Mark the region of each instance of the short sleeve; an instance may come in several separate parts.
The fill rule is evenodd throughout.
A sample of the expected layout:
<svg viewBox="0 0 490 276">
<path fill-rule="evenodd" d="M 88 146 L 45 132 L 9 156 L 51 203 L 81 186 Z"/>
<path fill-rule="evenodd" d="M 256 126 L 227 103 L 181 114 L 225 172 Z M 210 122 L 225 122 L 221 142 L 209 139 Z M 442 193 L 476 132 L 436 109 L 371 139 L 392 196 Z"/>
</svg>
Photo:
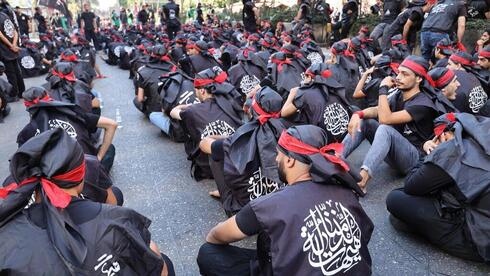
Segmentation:
<svg viewBox="0 0 490 276">
<path fill-rule="evenodd" d="M 417 11 L 413 11 L 411 14 L 409 19 L 413 22 L 419 22 L 421 20 L 421 16 Z"/>
<path fill-rule="evenodd" d="M 95 132 L 97 129 L 97 125 L 100 118 L 100 115 L 98 115 L 91 113 L 82 113 L 81 116 L 85 121 L 87 129 L 91 133 Z"/>
<path fill-rule="evenodd" d="M 466 17 L 467 15 L 467 10 L 465 5 L 461 3 L 458 8 L 458 16 L 456 17 L 460 17 L 462 16 Z"/>
<path fill-rule="evenodd" d="M 425 106 L 419 105 L 415 105 L 413 106 L 409 106 L 404 109 L 411 115 L 413 121 L 417 122 L 423 120 L 427 120 L 427 118 L 434 118 L 433 114 L 434 110 L 432 108 Z"/>
<path fill-rule="evenodd" d="M 236 221 L 237 225 L 241 232 L 242 232 L 248 236 L 252 236 L 259 233 L 261 229 L 260 224 L 253 210 L 250 205 L 251 204 L 246 204 L 236 215 Z"/>
<path fill-rule="evenodd" d="M 214 141 L 211 145 L 211 157 L 214 161 L 218 162 L 222 160 L 223 160 L 224 156 L 224 146 L 223 148 L 224 139 Z"/>
<path fill-rule="evenodd" d="M 305 104 L 305 91 L 300 89 L 298 89 L 297 93 L 292 102 L 297 109 L 302 109 Z"/>
</svg>

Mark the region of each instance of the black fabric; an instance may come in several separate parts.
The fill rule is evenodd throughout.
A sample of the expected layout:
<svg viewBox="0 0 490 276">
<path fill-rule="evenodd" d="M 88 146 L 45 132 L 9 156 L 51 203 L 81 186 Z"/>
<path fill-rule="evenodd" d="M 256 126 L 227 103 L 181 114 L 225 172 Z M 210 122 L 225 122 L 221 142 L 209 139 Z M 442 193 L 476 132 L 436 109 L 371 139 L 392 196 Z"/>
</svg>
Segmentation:
<svg viewBox="0 0 490 276">
<path fill-rule="evenodd" d="M 242 94 L 246 95 L 252 91 L 260 82 L 267 74 L 265 67 L 260 67 L 255 65 L 249 61 L 240 61 L 239 63 L 231 67 L 228 71 L 228 77 L 231 84 Z"/>
<path fill-rule="evenodd" d="M 188 57 L 191 68 L 191 72 L 185 72 L 192 76 L 202 71 L 212 68 L 216 66 L 220 67 L 220 64 L 216 61 L 214 57 L 208 54 L 205 55 L 199 54 Z"/>
<path fill-rule="evenodd" d="M 403 1 L 399 0 L 388 0 L 383 2 L 383 16 L 381 22 L 390 24 L 391 23 L 396 19 L 397 15 L 401 12 L 403 5 Z"/>
<path fill-rule="evenodd" d="M 241 248 L 230 245 L 219 245 L 208 243 L 206 243 L 201 246 L 197 257 L 197 261 L 201 275 L 255 275 L 251 263 L 257 258 L 257 254 L 256 250 Z"/>
<path fill-rule="evenodd" d="M 5 66 L 5 74 L 7 77 L 8 82 L 9 82 L 12 87 L 12 94 L 20 98 L 22 97 L 22 93 L 24 92 L 25 88 L 24 80 L 22 74 L 17 58 L 12 60 L 3 60 L 3 62 Z"/>
<path fill-rule="evenodd" d="M 218 162 L 223 160 L 224 158 L 224 145 L 223 145 L 225 140 L 223 139 L 222 139 L 214 141 L 211 145 L 211 157 L 214 161 Z"/>
<path fill-rule="evenodd" d="M 47 25 L 45 17 L 41 14 L 36 12 L 34 16 L 34 19 L 37 21 L 38 25 L 38 32 L 41 33 L 46 33 L 47 31 Z"/>
<path fill-rule="evenodd" d="M 86 154 L 85 157 L 86 167 L 86 171 L 84 181 L 84 188 L 82 192 L 84 198 L 89 199 L 96 202 L 105 203 L 107 199 L 107 189 L 111 188 L 113 184 L 111 179 L 109 175 L 101 165 L 100 161 L 98 160 L 96 156 Z"/>
<path fill-rule="evenodd" d="M 13 44 L 13 40 L 15 32 L 16 32 L 16 28 L 13 22 L 10 17 L 6 14 L 2 12 L 0 12 L 0 31 L 5 38 L 12 44 Z M 16 59 L 18 57 L 18 53 L 13 52 L 7 45 L 2 42 L 4 41 L 0 41 L 0 60 L 4 61 L 8 61 Z"/>
<path fill-rule="evenodd" d="M 38 76 L 44 74 L 48 71 L 48 67 L 43 64 L 42 61 L 43 57 L 41 53 L 37 49 L 33 48 L 21 48 L 18 58 L 23 77 L 28 78 Z"/>
<path fill-rule="evenodd" d="M 236 220 L 237 225 L 241 232 L 247 235 L 247 236 L 251 236 L 255 235 L 259 233 L 261 229 L 261 226 L 257 218 L 250 205 L 251 204 L 247 204 L 237 213 L 235 218 Z"/>
<path fill-rule="evenodd" d="M 483 88 L 478 80 L 473 74 L 466 72 L 462 70 L 455 70 L 454 72 L 460 85 L 456 91 L 456 98 L 453 102 L 454 106 L 461 112 L 464 112 L 474 114 L 478 114 L 481 108 L 487 103 L 488 97 Z"/>
<path fill-rule="evenodd" d="M 83 20 L 84 24 L 84 30 L 87 31 L 93 31 L 95 28 L 94 24 L 95 14 L 92 12 L 87 12 L 85 11 L 81 13 L 81 20 Z"/>
<path fill-rule="evenodd" d="M 373 224 L 360 205 L 356 196 L 350 189 L 346 189 L 330 182 L 320 183 L 304 181 L 287 186 L 283 189 L 250 202 L 251 207 L 260 223 L 262 229 L 270 238 L 270 260 L 260 259 L 262 272 L 272 265 L 273 275 L 312 275 L 319 274 L 323 271 L 341 272 L 348 275 L 367 275 L 371 273 L 371 258 L 367 246 L 373 230 Z M 338 251 L 338 257 L 328 262 L 323 258 L 323 254 L 331 253 L 335 255 Z M 336 234 L 340 227 L 351 234 L 349 239 L 344 239 L 341 234 Z M 343 214 L 343 220 L 339 221 L 336 217 L 327 214 L 339 212 Z M 316 241 L 321 242 L 325 245 L 319 248 L 315 246 Z M 332 238 L 339 247 L 333 247 Z M 258 248 L 258 253 L 263 249 Z"/>
<path fill-rule="evenodd" d="M 137 76 L 138 87 L 144 89 L 144 93 L 145 99 L 143 103 L 144 109 L 146 114 L 153 112 L 159 112 L 163 109 L 161 104 L 162 100 L 160 96 L 159 89 L 160 76 L 167 74 L 171 71 L 174 65 L 170 63 L 161 61 L 163 62 L 151 62 L 144 66 L 138 69 Z"/>
<path fill-rule="evenodd" d="M 344 87 L 347 100 L 351 103 L 353 102 L 352 96 L 355 90 L 358 81 L 359 81 L 360 77 L 359 73 L 358 66 L 352 58 L 341 55 L 337 55 L 337 63 L 329 66 L 332 73 L 332 77 Z"/>
<path fill-rule="evenodd" d="M 242 12 L 242 18 L 244 26 L 246 31 L 250 33 L 256 33 L 257 31 L 256 18 L 254 10 L 254 5 L 252 1 L 248 1 L 244 4 Z"/>
<path fill-rule="evenodd" d="M 404 124 L 394 125 L 393 127 L 399 132 L 421 152 L 423 143 L 432 137 L 434 128 L 433 121 L 436 118 L 440 115 L 434 104 L 425 92 L 418 93 L 411 98 L 405 101 L 403 99 L 402 91 L 398 91 L 389 98 L 391 111 L 394 112 L 405 110 L 411 115 L 412 121 Z"/>
</svg>

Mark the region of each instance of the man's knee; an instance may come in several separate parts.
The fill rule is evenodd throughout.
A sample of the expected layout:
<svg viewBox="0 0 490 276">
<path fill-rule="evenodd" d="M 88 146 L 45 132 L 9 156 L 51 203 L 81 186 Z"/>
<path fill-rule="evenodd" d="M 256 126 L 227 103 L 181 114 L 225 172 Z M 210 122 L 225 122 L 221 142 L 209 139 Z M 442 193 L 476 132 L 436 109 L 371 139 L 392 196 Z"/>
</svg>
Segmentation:
<svg viewBox="0 0 490 276">
<path fill-rule="evenodd" d="M 209 272 L 210 268 L 214 267 L 213 262 L 214 264 L 213 259 L 211 256 L 213 256 L 217 246 L 213 244 L 206 242 L 200 248 L 197 257 L 197 261 L 200 271 L 201 275 L 206 275 L 208 271 Z"/>
<path fill-rule="evenodd" d="M 398 218 L 399 218 L 399 212 L 397 212 L 401 209 L 399 207 L 403 197 L 405 194 L 403 190 L 404 189 L 395 189 L 390 192 L 387 196 L 386 201 L 386 206 L 388 211 L 393 215 Z"/>
</svg>

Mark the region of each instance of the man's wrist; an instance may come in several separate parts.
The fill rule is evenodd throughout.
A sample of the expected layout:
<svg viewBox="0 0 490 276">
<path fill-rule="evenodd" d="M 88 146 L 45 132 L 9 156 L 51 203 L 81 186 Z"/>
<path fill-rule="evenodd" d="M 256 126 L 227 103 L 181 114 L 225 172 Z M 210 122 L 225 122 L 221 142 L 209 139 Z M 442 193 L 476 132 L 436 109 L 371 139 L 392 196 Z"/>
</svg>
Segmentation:
<svg viewBox="0 0 490 276">
<path fill-rule="evenodd" d="M 361 109 L 361 111 L 358 111 L 354 112 L 354 115 L 356 115 L 361 119 L 365 118 L 364 117 L 364 113 Z"/>
<path fill-rule="evenodd" d="M 390 87 L 386 86 L 387 85 L 382 85 L 381 87 L 380 85 L 379 92 L 379 96 L 385 95 L 386 97 L 389 93 Z"/>
</svg>

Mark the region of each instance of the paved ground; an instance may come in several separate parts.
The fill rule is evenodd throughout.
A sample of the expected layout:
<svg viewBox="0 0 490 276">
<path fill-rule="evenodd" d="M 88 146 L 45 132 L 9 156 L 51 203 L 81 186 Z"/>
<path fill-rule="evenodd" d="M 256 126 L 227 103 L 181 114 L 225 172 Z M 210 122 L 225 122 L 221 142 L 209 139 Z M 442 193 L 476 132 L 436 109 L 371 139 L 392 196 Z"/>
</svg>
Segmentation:
<svg viewBox="0 0 490 276">
<path fill-rule="evenodd" d="M 207 232 L 217 223 L 226 218 L 217 201 L 210 198 L 206 193 L 213 189 L 213 181 L 196 182 L 191 179 L 189 171 L 190 164 L 185 157 L 183 145 L 174 143 L 165 138 L 152 124 L 132 106 L 133 88 L 127 72 L 101 63 L 102 71 L 111 78 L 96 81 L 95 89 L 103 94 L 104 104 L 103 115 L 115 119 L 116 109 L 120 110 L 123 119 L 122 126 L 117 132 L 114 144 L 117 150 L 116 160 L 112 172 L 114 183 L 122 189 L 126 197 L 125 205 L 133 208 L 152 219 L 151 229 L 154 241 L 159 245 L 161 250 L 170 256 L 174 262 L 178 275 L 198 275 L 198 270 L 195 260 L 199 246 L 203 243 Z M 369 187 L 369 194 L 360 201 L 376 226 L 370 244 L 374 275 L 490 275 L 490 266 L 464 261 L 441 252 L 424 242 L 406 234 L 396 232 L 389 223 L 388 214 L 385 208 L 385 198 L 388 192 L 402 185 L 402 179 L 385 165 L 382 170 Z M 19 130 L 26 124 L 28 117 L 21 102 L 12 105 L 12 114 L 0 128 L 0 176 L 6 176 L 8 172 L 8 159 L 16 148 L 15 138 Z M 360 166 L 361 158 L 367 149 L 365 144 L 358 153 L 350 157 L 353 164 Z M 40 77 L 26 80 L 27 87 L 43 84 L 44 78 Z M 252 238 L 240 244 L 249 247 L 254 247 Z"/>
</svg>

